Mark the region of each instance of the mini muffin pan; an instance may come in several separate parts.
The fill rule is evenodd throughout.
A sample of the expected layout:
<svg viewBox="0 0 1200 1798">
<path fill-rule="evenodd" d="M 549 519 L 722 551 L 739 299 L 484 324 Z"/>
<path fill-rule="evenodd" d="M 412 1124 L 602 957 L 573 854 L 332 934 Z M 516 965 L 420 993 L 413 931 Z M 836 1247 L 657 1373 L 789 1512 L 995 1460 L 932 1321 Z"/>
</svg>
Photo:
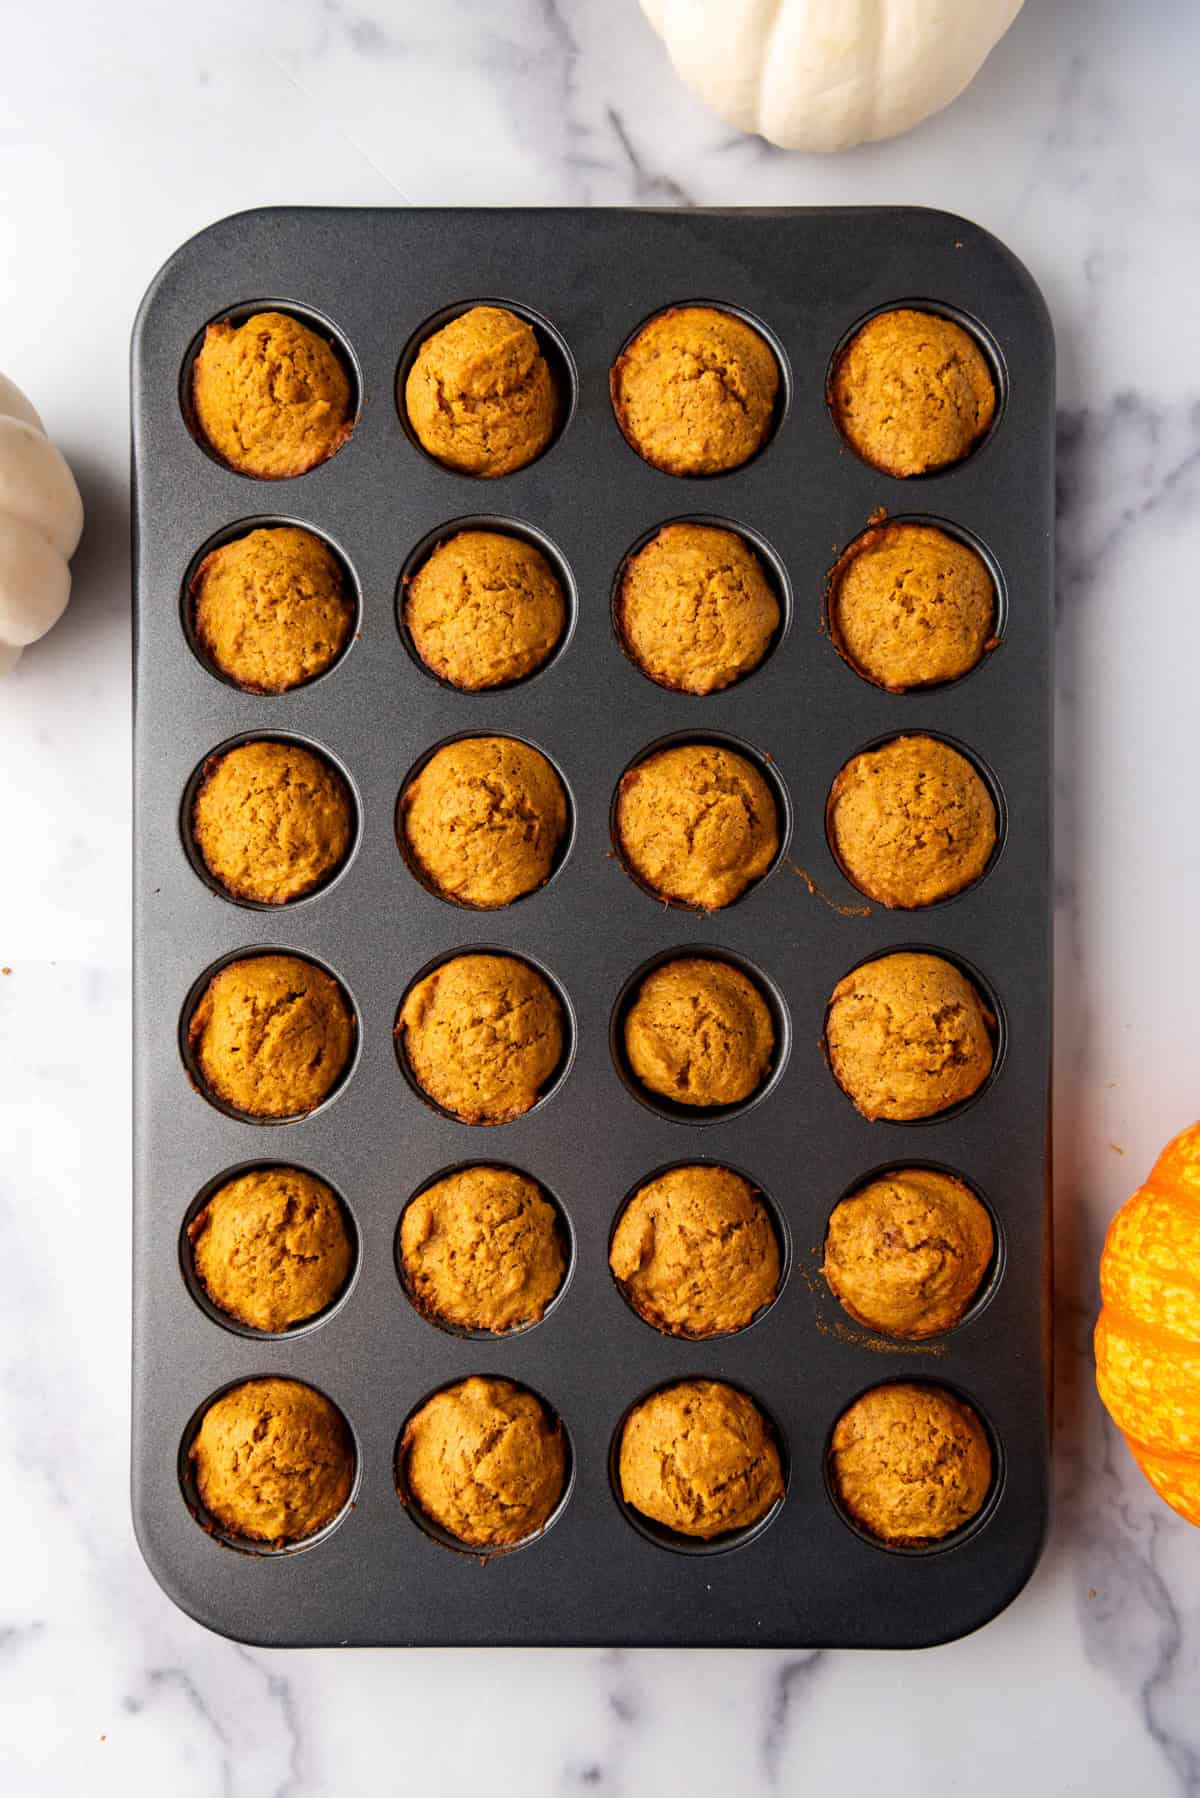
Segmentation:
<svg viewBox="0 0 1200 1798">
<path fill-rule="evenodd" d="M 923 1645 L 960 1636 L 1000 1611 L 1032 1572 L 1048 1520 L 1048 1087 L 1050 1044 L 1053 338 L 1040 294 L 1006 248 L 961 218 L 911 209 L 743 212 L 278 210 L 233 216 L 184 245 L 156 278 L 139 313 L 133 348 L 136 610 L 134 1520 L 146 1560 L 170 1596 L 208 1627 L 257 1644 Z M 660 1335 L 626 1304 L 607 1266 L 612 1223 L 631 1192 L 665 1165 L 725 1161 L 769 1193 L 786 1251 L 782 1291 L 743 1332 L 701 1342 Z M 396 804 L 406 776 L 437 744 L 462 734 L 509 734 L 539 745 L 561 772 L 571 805 L 572 835 L 546 888 L 486 917 L 445 902 L 414 879 L 396 844 Z M 931 949 L 976 972 L 997 1015 L 1002 1056 L 981 1093 L 943 1118 L 901 1125 L 865 1121 L 833 1081 L 821 1050 L 825 1007 L 838 980 L 861 961 L 903 947 Z M 922 913 L 868 906 L 833 862 L 823 816 L 831 782 L 850 756 L 895 734 L 945 735 L 986 769 L 1002 801 L 1002 845 L 975 887 Z M 837 1201 L 885 1166 L 944 1166 L 989 1198 L 999 1242 L 986 1293 L 954 1331 L 918 1346 L 886 1342 L 848 1320 L 819 1276 L 825 1221 Z M 894 696 L 857 676 L 824 628 L 828 569 L 878 511 L 940 523 L 982 547 L 999 580 L 999 644 L 969 676 L 937 689 Z M 525 1545 L 486 1558 L 456 1549 L 409 1512 L 397 1489 L 396 1449 L 407 1418 L 433 1391 L 476 1372 L 529 1386 L 563 1421 L 571 1479 L 550 1527 Z M 779 419 L 762 453 L 729 475 L 682 481 L 646 465 L 622 438 L 609 401 L 609 368 L 634 330 L 658 310 L 701 298 L 759 324 L 782 362 Z M 397 1275 L 396 1226 L 412 1195 L 437 1176 L 479 1160 L 520 1168 L 555 1198 L 572 1249 L 566 1283 L 542 1322 L 497 1339 L 443 1329 L 418 1312 Z M 526 957 L 565 999 L 566 1050 L 556 1081 L 526 1117 L 491 1129 L 465 1125 L 430 1105 L 405 1075 L 392 1035 L 403 994 L 431 964 L 479 946 Z M 729 908 L 708 916 L 661 904 L 629 878 L 610 836 L 620 774 L 655 745 L 692 738 L 745 744 L 780 788 L 782 852 L 768 875 Z M 344 448 L 306 476 L 267 485 L 229 471 L 195 440 L 187 406 L 187 374 L 205 322 L 270 306 L 328 326 L 355 376 L 358 421 Z M 632 665 L 613 630 L 612 595 L 624 556 L 662 524 L 687 517 L 742 526 L 780 588 L 784 623 L 763 665 L 734 686 L 703 699 L 663 689 Z M 264 1126 L 209 1102 L 190 1079 L 186 1024 L 209 972 L 233 956 L 267 949 L 306 955 L 338 977 L 356 1012 L 356 1044 L 345 1079 L 309 1117 Z M 994 366 L 1000 402 L 990 434 L 961 465 L 909 484 L 880 474 L 846 450 L 825 402 L 837 346 L 872 312 L 897 304 L 944 310 L 974 330 Z M 284 1550 L 242 1552 L 203 1515 L 186 1452 L 207 1402 L 234 1383 L 270 1373 L 309 1381 L 345 1413 L 358 1455 L 352 1503 L 319 1537 Z M 239 906 L 203 878 L 188 839 L 185 793 L 212 751 L 258 734 L 310 743 L 346 774 L 359 817 L 349 861 L 321 891 L 285 908 Z M 357 637 L 327 674 L 281 697 L 249 694 L 214 676 L 189 638 L 186 582 L 200 552 L 255 526 L 285 521 L 313 528 L 344 559 L 360 609 Z M 849 1527 L 827 1485 L 826 1447 L 839 1414 L 868 1386 L 895 1378 L 940 1381 L 975 1406 L 995 1443 L 996 1479 L 983 1512 L 958 1536 L 918 1554 L 895 1552 Z M 345 1291 L 321 1318 L 277 1337 L 229 1326 L 198 1290 L 186 1254 L 186 1222 L 221 1177 L 271 1161 L 305 1168 L 331 1184 L 355 1222 L 356 1261 Z M 661 1385 L 690 1377 L 723 1378 L 755 1398 L 779 1436 L 787 1495 L 757 1527 L 701 1547 L 630 1517 L 614 1487 L 615 1435 L 631 1406 Z M 565 576 L 569 629 L 556 655 L 530 680 L 478 695 L 447 688 L 418 663 L 399 626 L 401 582 L 420 552 L 469 522 L 510 529 L 547 548 Z M 565 397 L 562 429 L 541 460 L 490 483 L 448 472 L 417 448 L 397 407 L 397 383 L 426 332 L 482 299 L 513 306 L 541 333 Z M 624 1064 L 618 1025 L 642 971 L 673 953 L 722 955 L 755 976 L 775 1015 L 778 1043 L 769 1082 L 745 1104 L 702 1113 L 640 1092 Z"/>
</svg>

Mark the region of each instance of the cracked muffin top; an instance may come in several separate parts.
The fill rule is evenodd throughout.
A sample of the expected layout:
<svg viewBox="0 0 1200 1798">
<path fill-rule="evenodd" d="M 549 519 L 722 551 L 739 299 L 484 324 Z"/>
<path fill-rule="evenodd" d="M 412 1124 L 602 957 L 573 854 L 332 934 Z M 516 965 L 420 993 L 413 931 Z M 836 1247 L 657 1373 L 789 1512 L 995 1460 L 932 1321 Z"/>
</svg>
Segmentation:
<svg viewBox="0 0 1200 1798">
<path fill-rule="evenodd" d="M 633 1409 L 623 1427 L 619 1452 L 619 1476 L 624 1500 L 645 1516 L 685 1536 L 705 1540 L 755 1525 L 785 1494 L 778 1448 L 760 1410 L 745 1393 L 720 1381 L 691 1380 L 660 1389 Z"/>
<path fill-rule="evenodd" d="M 652 754 L 621 777 L 616 810 L 616 832 L 621 851 L 630 869 L 657 897 L 708 911 L 728 905 L 768 871 L 780 845 L 775 799 L 764 777 L 748 759 L 720 745 L 701 743 L 674 746 Z"/>
<path fill-rule="evenodd" d="M 495 530 L 466 530 L 439 544 L 405 584 L 404 621 L 419 657 L 436 676 L 465 691 L 478 691 L 508 685 L 529 676 L 545 663 L 560 642 L 566 625 L 566 604 L 561 584 L 545 556 L 530 542 Z"/>
<path fill-rule="evenodd" d="M 407 1500 L 459 1541 L 479 1549 L 509 1547 L 534 1535 L 544 1527 L 561 1498 L 566 1478 L 566 1454 L 562 1428 L 533 1393 L 506 1380 L 474 1376 L 433 1395 L 408 1421 L 400 1444 L 398 1474 Z"/>
<path fill-rule="evenodd" d="M 400 1233 L 401 1259 L 408 1288 L 420 1310 L 440 1321 L 465 1329 L 501 1332 L 539 1320 L 562 1283 L 567 1261 L 557 1214 L 534 1181 L 508 1167 L 476 1166 L 458 1170 L 418 1193 L 404 1211 Z"/>
<path fill-rule="evenodd" d="M 776 1040 L 770 1009 L 755 983 L 736 966 L 716 959 L 685 957 L 660 964 L 645 977 L 624 1022 L 624 1044 L 632 1072 L 650 1090 L 683 1105 L 701 1107 L 737 1103 L 749 1097 L 768 1075 Z"/>
<path fill-rule="evenodd" d="M 984 873 L 997 839 L 996 809 L 986 783 L 969 760 L 943 741 L 923 735 L 899 738 L 852 758 L 837 775 L 829 796 L 826 815 L 831 848 L 847 877 L 869 897 L 888 907 L 917 908 L 938 902 L 968 887 Z"/>
<path fill-rule="evenodd" d="M 728 687 L 761 664 L 782 619 L 778 599 L 757 555 L 742 537 L 728 529 L 685 521 L 664 526 L 649 543 L 628 559 L 621 574 L 614 620 L 626 651 L 649 678 L 670 689 L 705 695 Z"/>
<path fill-rule="evenodd" d="M 319 1105 L 339 1081 L 349 1061 L 354 1041 L 355 1021 L 342 988 L 327 972 L 302 957 L 271 953 L 246 957 L 226 964 L 212 978 L 189 1019 L 188 1038 L 202 1081 L 212 1094 L 249 1116 L 282 1118 L 304 1115 Z"/>
<path fill-rule="evenodd" d="M 348 1426 L 337 1407 L 315 1389 L 291 1378 L 268 1378 L 246 1381 L 221 1395 L 207 1410 L 188 1454 L 199 1498 L 216 1521 L 233 1536 L 280 1546 L 305 1539 L 327 1526 L 346 1505 L 353 1483 L 355 1454 Z"/>
<path fill-rule="evenodd" d="M 527 963 L 512 956 L 481 953 L 456 956 L 438 966 L 407 992 L 397 1025 L 397 1037 L 415 1081 L 433 1101 L 465 1122 L 490 1125 L 512 1120 L 531 1109 L 559 1067 L 566 1042 L 561 1004 L 547 981 Z"/>
<path fill-rule="evenodd" d="M 303 474 L 335 453 L 351 434 L 351 383 L 334 347 L 292 316 L 274 311 L 255 314 L 239 326 L 226 321 L 209 325 L 193 371 L 193 403 L 197 422 L 214 453 L 235 471 L 261 479 L 279 479 Z"/>
<path fill-rule="evenodd" d="M 505 308 L 477 305 L 460 315 L 422 342 L 405 383 L 405 406 L 411 427 L 425 450 L 442 464 L 473 477 L 492 478 L 515 472 L 541 456 L 553 437 L 561 414 L 562 401 L 531 324 Z"/>
<path fill-rule="evenodd" d="M 776 1294 L 780 1275 L 780 1248 L 766 1207 L 745 1178 L 725 1167 L 699 1164 L 674 1167 L 644 1185 L 625 1205 L 609 1247 L 611 1269 L 633 1307 L 649 1324 L 668 1334 L 699 1339 L 743 1329 Z"/>
<path fill-rule="evenodd" d="M 932 526 L 904 522 L 873 527 L 853 542 L 836 564 L 829 581 L 828 608 L 830 634 L 841 655 L 861 676 L 890 691 L 899 692 L 956 679 L 969 672 L 995 644 L 996 595 L 992 577 L 980 556 L 964 544 Z"/>
<path fill-rule="evenodd" d="M 905 1167 L 871 1181 L 836 1207 L 828 1223 L 822 1271 L 834 1295 L 852 1317 L 869 1328 L 894 1337 L 918 1339 L 945 1332 L 960 1320 L 977 1293 L 994 1251 L 994 1234 L 988 1211 L 962 1181 L 934 1169 Z"/>
<path fill-rule="evenodd" d="M 500 908 L 537 889 L 548 879 L 567 824 L 567 801 L 561 782 L 547 758 L 529 744 L 509 737 L 458 738 L 437 750 L 403 790 L 399 810 L 400 838 L 415 869 L 441 896 L 456 903 L 483 909 Z"/>
<path fill-rule="evenodd" d="M 863 1394 L 839 1419 L 832 1437 L 829 1468 L 832 1483 L 848 1513 L 873 1536 L 892 1545 L 916 1547 L 940 1540 L 966 1525 L 980 1511 L 992 1483 L 992 1458 L 988 1437 L 974 1409 L 941 1387 L 917 1383 L 895 1383 L 878 1386 Z"/>
<path fill-rule="evenodd" d="M 610 377 L 611 399 L 618 423 L 630 446 L 653 466 L 675 476 L 713 475 L 737 468 L 757 453 L 770 435 L 780 379 L 775 355 L 763 336 L 735 315 L 707 307 L 684 307 L 665 310 L 643 326 L 613 366 Z"/>
<path fill-rule="evenodd" d="M 225 678 L 248 692 L 282 693 L 316 678 L 337 660 L 350 638 L 356 612 L 336 556 L 320 538 L 298 526 L 279 526 L 255 530 L 210 552 L 199 566 L 190 587 L 193 628 L 202 651 Z"/>
<path fill-rule="evenodd" d="M 353 837 L 353 806 L 344 780 L 324 758 L 291 741 L 263 740 L 240 744 L 207 760 L 192 806 L 192 837 L 205 865 L 217 881 L 235 897 L 277 906 L 302 897 L 326 882 L 347 857 Z"/>
<path fill-rule="evenodd" d="M 990 367 L 973 336 L 953 321 L 939 315 L 910 309 L 899 309 L 870 318 L 839 357 L 830 382 L 829 402 L 842 434 L 859 457 L 887 474 L 901 478 L 928 473 L 963 459 L 986 432 L 995 414 L 996 394 Z"/>
<path fill-rule="evenodd" d="M 285 1165 L 252 1169 L 222 1185 L 190 1223 L 187 1233 L 196 1274 L 212 1302 L 229 1316 L 255 1329 L 277 1334 L 325 1310 L 342 1290 L 351 1268 L 354 1253 L 341 1205 L 329 1186 L 309 1173 Z"/>
<path fill-rule="evenodd" d="M 826 1045 L 833 1075 L 867 1119 L 907 1120 L 931 1117 L 965 1100 L 981 1087 L 992 1069 L 994 1020 L 971 981 L 953 964 L 933 954 L 902 951 L 866 962 L 846 976 L 834 990 L 826 1017 Z"/>
</svg>

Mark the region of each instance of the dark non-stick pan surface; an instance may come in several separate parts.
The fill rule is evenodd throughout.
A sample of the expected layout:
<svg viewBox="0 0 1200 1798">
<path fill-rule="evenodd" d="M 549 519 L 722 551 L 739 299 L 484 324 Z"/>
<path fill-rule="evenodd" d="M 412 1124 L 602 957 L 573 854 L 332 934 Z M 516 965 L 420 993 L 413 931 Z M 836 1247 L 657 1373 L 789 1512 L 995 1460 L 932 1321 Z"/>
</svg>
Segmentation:
<svg viewBox="0 0 1200 1798">
<path fill-rule="evenodd" d="M 912 209 L 708 212 L 280 210 L 236 215 L 191 240 L 162 269 L 141 308 L 133 345 L 136 600 L 134 1515 L 145 1558 L 173 1599 L 214 1630 L 262 1644 L 922 1645 L 958 1636 L 994 1615 L 1029 1577 L 1045 1530 L 1048 1500 L 1048 1082 L 1050 1033 L 1053 339 L 1041 296 L 1005 247 L 962 218 Z M 633 1314 L 608 1272 L 608 1237 L 622 1200 L 655 1169 L 697 1159 L 740 1168 L 768 1195 L 785 1235 L 787 1275 L 777 1303 L 742 1334 L 701 1343 L 662 1336 Z M 565 776 L 575 823 L 569 856 L 545 889 L 499 913 L 470 913 L 419 885 L 396 849 L 394 808 L 407 771 L 438 742 L 460 733 L 513 733 L 543 748 Z M 839 767 L 861 747 L 915 729 L 949 737 L 977 758 L 1002 797 L 1003 845 L 985 879 L 953 901 L 916 913 L 865 906 L 836 867 L 825 837 L 824 802 Z M 823 628 L 828 567 L 878 510 L 939 521 L 982 545 L 1000 580 L 1002 643 L 963 681 L 903 697 L 874 688 L 840 659 Z M 392 1038 L 400 997 L 425 964 L 475 945 L 522 953 L 553 976 L 570 1005 L 571 1065 L 550 1098 L 520 1120 L 487 1130 L 441 1116 L 404 1079 Z M 435 1541 L 397 1497 L 394 1450 L 406 1416 L 433 1390 L 477 1371 L 526 1383 L 558 1413 L 569 1436 L 572 1476 L 566 1501 L 542 1537 L 485 1561 Z M 506 1162 L 536 1177 L 563 1207 L 574 1246 L 568 1287 L 542 1324 L 505 1339 L 471 1340 L 436 1327 L 410 1304 L 395 1270 L 396 1223 L 409 1197 L 437 1173 L 474 1160 Z M 867 1123 L 834 1083 L 821 1051 L 824 1011 L 836 981 L 871 954 L 911 946 L 937 949 L 972 971 L 997 1008 L 1001 1044 L 995 1076 L 974 1103 L 926 1124 Z M 776 869 L 740 902 L 707 918 L 654 902 L 613 856 L 609 812 L 617 778 L 644 749 L 676 735 L 732 737 L 767 759 L 785 794 L 789 837 Z M 1000 1248 L 982 1300 L 957 1330 L 924 1346 L 896 1346 L 850 1324 L 818 1273 L 829 1210 L 875 1170 L 919 1162 L 960 1173 L 993 1210 Z M 222 958 L 263 947 L 305 953 L 337 973 L 358 1015 L 358 1058 L 338 1095 L 305 1120 L 269 1127 L 222 1114 L 192 1086 L 181 1050 L 181 1020 L 198 981 Z M 631 331 L 662 307 L 691 300 L 742 310 L 770 336 L 786 377 L 779 426 L 764 453 L 727 477 L 677 480 L 648 466 L 623 441 L 608 399 L 608 371 Z M 350 1421 L 359 1460 L 353 1505 L 323 1537 L 287 1553 L 238 1552 L 204 1527 L 185 1477 L 188 1434 L 209 1398 L 241 1378 L 293 1374 L 331 1397 Z M 276 733 L 315 744 L 343 766 L 358 801 L 359 838 L 347 870 L 322 893 L 282 909 L 239 907 L 202 880 L 185 845 L 185 790 L 207 754 L 236 737 Z M 728 521 L 762 542 L 784 588 L 786 629 L 762 668 L 722 694 L 692 698 L 654 685 L 622 653 L 611 624 L 612 583 L 629 549 L 680 516 Z M 199 551 L 264 520 L 313 526 L 343 555 L 362 597 L 358 639 L 326 677 L 281 697 L 252 696 L 214 678 L 189 641 L 183 592 Z M 904 302 L 948 310 L 978 330 L 1000 378 L 1000 419 L 976 454 L 942 475 L 904 482 L 873 471 L 843 446 L 825 404 L 830 359 L 848 331 L 872 311 Z M 258 483 L 217 464 L 194 439 L 185 413 L 189 359 L 206 322 L 273 304 L 335 335 L 356 376 L 360 416 L 347 447 L 303 478 Z M 572 634 L 544 673 L 511 689 L 470 696 L 437 683 L 413 658 L 397 624 L 398 580 L 420 545 L 480 517 L 547 539 L 571 579 Z M 346 1298 L 313 1327 L 271 1339 L 225 1326 L 188 1281 L 180 1233 L 198 1198 L 232 1170 L 267 1161 L 299 1165 L 330 1181 L 353 1215 L 359 1260 Z M 662 1383 L 713 1376 L 745 1388 L 774 1421 L 788 1474 L 785 1502 L 751 1538 L 689 1552 L 635 1526 L 612 1484 L 611 1443 L 628 1406 Z M 761 1102 L 713 1122 L 660 1115 L 632 1093 L 610 1047 L 614 1007 L 634 972 L 664 952 L 705 947 L 747 963 L 778 1003 L 783 1065 Z M 508 479 L 475 481 L 434 464 L 409 437 L 396 404 L 397 374 L 430 322 L 478 300 L 510 304 L 531 316 L 570 390 L 570 419 L 546 456 Z M 853 1531 L 826 1487 L 827 1439 L 844 1407 L 875 1382 L 934 1379 L 971 1400 L 992 1433 L 997 1480 L 977 1525 L 935 1551 L 897 1553 Z"/>
</svg>

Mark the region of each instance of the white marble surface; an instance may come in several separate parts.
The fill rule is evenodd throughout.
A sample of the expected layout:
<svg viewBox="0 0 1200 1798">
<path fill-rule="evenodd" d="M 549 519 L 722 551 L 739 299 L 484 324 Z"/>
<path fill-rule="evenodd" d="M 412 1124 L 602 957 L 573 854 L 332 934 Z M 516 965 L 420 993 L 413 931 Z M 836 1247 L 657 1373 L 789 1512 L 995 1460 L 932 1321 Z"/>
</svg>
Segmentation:
<svg viewBox="0 0 1200 1798">
<path fill-rule="evenodd" d="M 1200 330 L 1195 76 L 1200 14 L 1189 0 L 1033 0 L 966 99 L 904 140 L 828 161 L 784 155 L 730 134 L 683 94 L 632 0 L 213 0 L 199 10 L 100 0 L 42 0 L 6 11 L 0 60 L 0 365 L 30 391 L 77 470 L 90 515 L 70 614 L 0 692 L 0 1041 L 0 1780 L 13 1795 L 142 1793 L 256 1798 L 378 1791 L 701 1793 L 925 1791 L 1200 1794 L 1200 1537 L 1158 1504 L 1099 1415 L 1087 1361 L 1097 1258 L 1105 1220 L 1163 1141 L 1200 1111 L 1195 1014 L 1200 847 L 1191 762 L 1200 638 Z M 708 203 L 926 202 L 970 214 L 1012 244 L 1045 288 L 1059 332 L 1061 429 L 1058 1044 L 1056 1063 L 1059 1511 L 1043 1565 L 1011 1609 L 976 1637 L 927 1654 L 251 1653 L 207 1635 L 172 1608 L 141 1565 L 127 1516 L 129 613 L 126 363 L 129 326 L 144 284 L 181 238 L 227 211 L 273 202 Z"/>
</svg>

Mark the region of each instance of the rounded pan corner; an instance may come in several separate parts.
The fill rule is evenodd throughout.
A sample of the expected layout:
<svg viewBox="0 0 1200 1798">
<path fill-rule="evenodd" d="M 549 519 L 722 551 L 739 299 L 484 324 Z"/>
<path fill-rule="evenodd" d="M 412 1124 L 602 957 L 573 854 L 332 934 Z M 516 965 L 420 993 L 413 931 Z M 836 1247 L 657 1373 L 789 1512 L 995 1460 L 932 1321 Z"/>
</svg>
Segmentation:
<svg viewBox="0 0 1200 1798">
<path fill-rule="evenodd" d="M 260 1649 L 283 1649 L 340 1645 L 336 1637 L 307 1636 L 270 1633 L 266 1628 L 245 1630 L 221 1615 L 211 1599 L 216 1587 L 199 1581 L 193 1589 L 157 1545 L 142 1513 L 135 1465 L 131 1487 L 131 1518 L 135 1541 L 146 1568 L 155 1583 L 175 1607 L 193 1622 L 216 1636 L 244 1647 Z"/>
<path fill-rule="evenodd" d="M 301 208 L 283 205 L 265 205 L 240 210 L 222 217 L 202 227 L 176 247 L 157 269 L 146 287 L 135 314 L 131 334 L 131 356 L 136 369 L 139 348 L 161 292 L 176 278 L 187 280 L 192 263 L 203 263 L 214 244 L 226 235 L 275 217 L 292 218 L 297 211 L 320 211 L 328 208 Z"/>
<path fill-rule="evenodd" d="M 1030 310 L 1032 323 L 1044 334 L 1052 365 L 1055 357 L 1056 343 L 1052 316 L 1043 292 L 1026 265 L 1007 243 L 986 227 L 962 215 L 941 209 L 916 206 L 905 210 L 938 220 L 953 231 L 956 243 L 965 248 L 969 245 L 988 256 L 1006 272 L 1020 290 Z"/>
<path fill-rule="evenodd" d="M 159 1553 L 157 1545 L 143 1515 L 135 1466 L 131 1483 L 130 1507 L 134 1538 L 145 1567 L 161 1591 L 188 1618 L 218 1636 L 246 1646 L 266 1647 L 279 1645 L 266 1640 L 238 1634 L 235 1629 L 214 1614 L 205 1594 L 192 1592 L 178 1577 L 175 1569 Z"/>
<path fill-rule="evenodd" d="M 931 1649 L 951 1644 L 971 1636 L 996 1620 L 1015 1602 L 1028 1585 L 1040 1562 L 1047 1543 L 1052 1513 L 1052 1504 L 1048 1495 L 1038 1519 L 1036 1529 L 1024 1546 L 1023 1553 L 1009 1582 L 999 1594 L 991 1593 L 981 1603 L 976 1613 L 970 1614 L 950 1627 L 937 1627 L 904 1644 L 886 1644 L 893 1647 L 902 1646 L 911 1650 Z"/>
</svg>

